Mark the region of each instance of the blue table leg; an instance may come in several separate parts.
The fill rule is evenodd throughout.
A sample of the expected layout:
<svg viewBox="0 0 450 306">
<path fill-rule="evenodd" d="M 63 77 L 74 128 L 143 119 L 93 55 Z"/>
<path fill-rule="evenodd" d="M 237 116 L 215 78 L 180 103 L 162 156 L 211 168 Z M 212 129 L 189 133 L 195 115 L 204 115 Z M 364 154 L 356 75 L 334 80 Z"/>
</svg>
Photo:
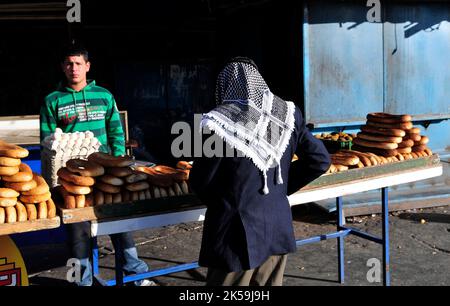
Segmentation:
<svg viewBox="0 0 450 306">
<path fill-rule="evenodd" d="M 344 282 L 344 237 L 338 237 L 337 240 L 338 255 L 339 283 L 343 284 Z M 337 216 L 338 220 L 337 224 L 337 230 L 340 231 L 344 225 L 343 217 L 342 198 L 343 197 L 337 197 L 336 200 Z"/>
<path fill-rule="evenodd" d="M 384 187 L 382 190 L 382 214 L 383 228 L 382 232 L 383 246 L 383 266 L 384 270 L 383 277 L 383 284 L 386 286 L 390 286 L 390 271 L 389 242 L 390 244 L 389 237 L 389 221 L 388 198 L 388 187 Z"/>
<path fill-rule="evenodd" d="M 98 246 L 97 237 L 93 237 L 92 240 L 93 245 L 92 248 L 92 260 L 93 276 L 95 277 L 99 275 L 99 263 Z"/>
<path fill-rule="evenodd" d="M 124 285 L 123 274 L 123 267 L 124 263 L 122 243 L 121 242 L 118 238 L 115 247 L 115 272 L 116 286 L 122 286 Z"/>
</svg>

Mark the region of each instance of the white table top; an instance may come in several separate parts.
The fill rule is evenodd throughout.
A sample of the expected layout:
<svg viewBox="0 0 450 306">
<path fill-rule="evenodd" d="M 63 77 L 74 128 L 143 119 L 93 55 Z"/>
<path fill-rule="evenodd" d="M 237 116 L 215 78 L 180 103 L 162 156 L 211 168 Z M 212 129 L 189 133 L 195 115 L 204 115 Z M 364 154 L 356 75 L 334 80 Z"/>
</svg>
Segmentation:
<svg viewBox="0 0 450 306">
<path fill-rule="evenodd" d="M 442 165 L 422 169 L 412 170 L 407 172 L 360 180 L 309 190 L 301 190 L 288 197 L 291 206 L 313 202 L 357 193 L 402 184 L 423 180 L 442 175 Z M 203 221 L 205 216 L 206 208 L 198 208 L 186 211 L 131 218 L 109 221 L 91 221 L 91 230 L 92 236 L 97 236 L 125 232 L 141 230 L 150 228 L 159 227 L 194 221 Z"/>
</svg>

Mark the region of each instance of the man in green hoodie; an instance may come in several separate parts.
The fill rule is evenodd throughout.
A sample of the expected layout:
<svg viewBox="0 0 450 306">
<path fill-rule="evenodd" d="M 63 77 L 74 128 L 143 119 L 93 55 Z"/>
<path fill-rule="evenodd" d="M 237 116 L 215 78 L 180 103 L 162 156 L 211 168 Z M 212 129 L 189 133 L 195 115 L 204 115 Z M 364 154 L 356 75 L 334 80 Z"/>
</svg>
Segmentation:
<svg viewBox="0 0 450 306">
<path fill-rule="evenodd" d="M 94 80 L 87 80 L 87 74 L 90 69 L 90 64 L 87 50 L 80 46 L 71 43 L 64 51 L 61 60 L 62 69 L 66 78 L 66 83 L 60 85 L 58 89 L 46 97 L 40 113 L 40 135 L 41 141 L 55 131 L 58 126 L 64 133 L 92 131 L 101 144 L 100 151 L 116 156 L 125 155 L 125 144 L 122 126 L 114 97 L 108 90 L 96 85 Z M 91 252 L 90 222 L 84 222 L 67 225 L 68 232 L 72 255 L 80 261 L 81 273 L 81 280 L 75 282 L 81 286 L 92 286 L 93 279 L 92 268 L 89 259 Z M 128 274 L 143 273 L 149 271 L 146 263 L 138 258 L 137 252 L 131 232 L 111 235 L 110 236 L 115 249 L 122 252 L 122 259 L 124 263 L 123 270 Z M 155 283 L 148 280 L 135 282 L 136 285 L 150 285 Z"/>
</svg>

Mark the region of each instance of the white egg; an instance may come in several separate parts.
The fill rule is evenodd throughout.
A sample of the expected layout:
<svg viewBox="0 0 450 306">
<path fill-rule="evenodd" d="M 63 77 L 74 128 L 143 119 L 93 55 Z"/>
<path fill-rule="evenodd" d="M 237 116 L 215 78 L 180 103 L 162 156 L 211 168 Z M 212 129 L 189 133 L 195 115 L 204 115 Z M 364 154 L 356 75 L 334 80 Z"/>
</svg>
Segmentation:
<svg viewBox="0 0 450 306">
<path fill-rule="evenodd" d="M 83 147 L 87 147 L 90 146 L 91 140 L 92 139 L 83 139 L 82 141 L 82 145 Z"/>
<path fill-rule="evenodd" d="M 83 147 L 80 151 L 80 154 L 78 155 L 84 156 L 88 153 L 88 149 L 84 148 Z"/>
<path fill-rule="evenodd" d="M 94 133 L 90 131 L 86 131 L 85 134 L 85 138 L 90 138 L 88 139 L 94 138 Z"/>
</svg>

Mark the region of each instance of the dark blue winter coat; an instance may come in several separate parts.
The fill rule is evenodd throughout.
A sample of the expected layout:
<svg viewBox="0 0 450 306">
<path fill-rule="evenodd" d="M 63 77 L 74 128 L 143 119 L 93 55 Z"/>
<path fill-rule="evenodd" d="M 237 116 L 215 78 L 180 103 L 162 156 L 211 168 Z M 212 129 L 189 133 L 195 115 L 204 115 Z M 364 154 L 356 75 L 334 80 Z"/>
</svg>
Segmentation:
<svg viewBox="0 0 450 306">
<path fill-rule="evenodd" d="M 296 107 L 295 116 L 295 130 L 292 134 L 289 144 L 281 160 L 281 168 L 284 184 L 276 184 L 276 173 L 274 167 L 267 172 L 268 180 L 269 194 L 263 195 L 264 178 L 261 172 L 255 166 L 250 159 L 241 157 L 227 157 L 201 158 L 194 161 L 194 165 L 190 175 L 190 185 L 207 207 L 199 261 L 200 266 L 216 268 L 230 272 L 253 269 L 264 263 L 269 256 L 285 254 L 296 251 L 296 247 L 293 229 L 291 209 L 286 195 L 292 193 L 321 175 L 329 168 L 330 162 L 329 154 L 320 140 L 315 139 L 306 127 L 300 111 Z M 295 152 L 300 159 L 292 169 L 291 161 Z"/>
</svg>

